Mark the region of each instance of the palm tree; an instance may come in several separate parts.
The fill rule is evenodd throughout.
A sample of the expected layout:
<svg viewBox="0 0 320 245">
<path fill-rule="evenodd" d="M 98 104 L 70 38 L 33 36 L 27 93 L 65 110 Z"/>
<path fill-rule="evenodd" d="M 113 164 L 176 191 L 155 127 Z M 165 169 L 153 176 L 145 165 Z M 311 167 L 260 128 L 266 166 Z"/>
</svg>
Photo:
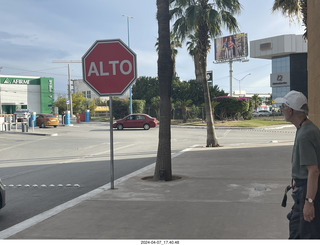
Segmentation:
<svg viewBox="0 0 320 245">
<path fill-rule="evenodd" d="M 237 22 L 233 15 L 239 13 L 241 9 L 241 6 L 238 0 L 171 0 L 172 8 L 171 13 L 176 19 L 176 20 L 173 26 L 173 31 L 183 42 L 190 34 L 194 35 L 196 43 L 196 55 L 193 56 L 196 69 L 200 69 L 196 71 L 196 79 L 203 84 L 205 103 L 207 130 L 207 147 L 214 147 L 219 146 L 214 127 L 212 110 L 208 84 L 206 76 L 207 64 L 207 55 L 210 49 L 210 40 L 220 35 L 221 35 L 221 26 L 227 27 L 228 31 L 233 33 L 239 30 Z"/>
<path fill-rule="evenodd" d="M 171 93 L 171 87 L 173 75 L 173 67 L 172 54 L 170 44 L 170 23 L 169 0 L 157 0 L 157 9 L 158 31 L 159 38 L 158 67 L 159 90 L 160 94 L 160 115 L 159 138 L 158 148 L 155 171 L 153 178 L 155 180 L 165 180 L 167 181 L 172 180 L 171 155 L 171 103 L 170 99 Z"/>
<path fill-rule="evenodd" d="M 272 8 L 273 12 L 278 10 L 282 12 L 282 14 L 289 17 L 291 21 L 296 17 L 297 17 L 298 21 L 302 18 L 303 24 L 305 27 L 305 31 L 304 36 L 307 40 L 307 0 L 275 0 Z"/>
<path fill-rule="evenodd" d="M 177 77 L 176 70 L 176 57 L 178 53 L 178 50 L 175 48 L 182 48 L 182 45 L 179 39 L 172 33 L 170 33 L 170 45 L 172 54 L 173 66 L 173 74 L 176 78 Z"/>
<path fill-rule="evenodd" d="M 187 121 L 187 117 L 188 107 L 191 103 L 192 105 L 192 100 L 188 99 L 190 100 L 180 100 L 176 101 L 176 106 L 180 107 L 182 111 L 183 123 L 186 123 Z"/>
<path fill-rule="evenodd" d="M 187 48 L 189 53 L 192 57 L 194 61 L 195 69 L 196 78 L 197 82 L 201 83 L 204 78 L 202 76 L 201 67 L 199 66 L 199 62 L 195 62 L 195 61 L 199 60 L 199 54 L 197 44 L 197 38 L 195 35 L 191 34 L 188 36 L 189 40 L 186 44 L 187 44 Z"/>
<path fill-rule="evenodd" d="M 176 57 L 178 53 L 178 50 L 175 48 L 181 48 L 182 46 L 182 45 L 179 39 L 172 33 L 170 33 L 170 45 L 172 54 L 173 66 L 173 74 L 176 78 L 177 77 L 176 68 Z M 156 47 L 156 51 L 159 52 L 159 41 L 157 41 L 155 45 Z"/>
<path fill-rule="evenodd" d="M 262 100 L 259 96 L 258 94 L 254 94 L 251 99 L 254 105 L 254 108 L 256 111 L 258 107 L 262 104 Z"/>
</svg>

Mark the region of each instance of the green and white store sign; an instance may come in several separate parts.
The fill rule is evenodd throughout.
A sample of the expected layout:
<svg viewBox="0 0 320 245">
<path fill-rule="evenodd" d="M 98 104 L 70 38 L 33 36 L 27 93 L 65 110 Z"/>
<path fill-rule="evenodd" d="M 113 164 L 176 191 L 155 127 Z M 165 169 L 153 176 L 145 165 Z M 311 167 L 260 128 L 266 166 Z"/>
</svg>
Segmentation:
<svg viewBox="0 0 320 245">
<path fill-rule="evenodd" d="M 37 113 L 52 113 L 52 109 L 54 105 L 54 79 L 45 77 L 17 77 L 1 75 L 0 80 L 1 87 L 0 88 L 0 100 L 3 99 L 1 104 L 3 113 L 12 114 L 16 109 L 21 108 L 30 108 L 30 105 L 28 105 L 28 101 L 39 101 L 37 107 L 41 109 Z M 23 102 L 19 101 L 19 102 L 13 100 L 19 94 L 21 98 L 22 96 L 31 97 Z M 5 101 L 5 97 L 9 95 L 9 91 L 12 95 L 12 101 L 8 101 L 10 98 Z M 30 86 L 30 89 L 23 89 L 20 85 Z"/>
</svg>

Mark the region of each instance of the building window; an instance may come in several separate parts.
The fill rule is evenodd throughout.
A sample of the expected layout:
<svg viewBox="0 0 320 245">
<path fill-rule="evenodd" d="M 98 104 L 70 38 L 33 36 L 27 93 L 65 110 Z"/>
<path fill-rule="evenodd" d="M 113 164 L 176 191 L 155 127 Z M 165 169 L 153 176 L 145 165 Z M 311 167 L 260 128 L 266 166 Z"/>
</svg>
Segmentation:
<svg viewBox="0 0 320 245">
<path fill-rule="evenodd" d="M 279 73 L 290 72 L 290 56 L 286 56 L 284 57 L 276 57 L 272 59 L 272 73 Z"/>
<path fill-rule="evenodd" d="M 290 91 L 290 87 L 288 86 L 284 86 L 286 87 L 273 87 L 272 90 L 272 98 L 275 99 L 279 97 L 283 97 L 285 95 Z"/>
<path fill-rule="evenodd" d="M 91 99 L 91 91 L 82 91 L 82 95 L 83 94 L 85 98 Z"/>
</svg>

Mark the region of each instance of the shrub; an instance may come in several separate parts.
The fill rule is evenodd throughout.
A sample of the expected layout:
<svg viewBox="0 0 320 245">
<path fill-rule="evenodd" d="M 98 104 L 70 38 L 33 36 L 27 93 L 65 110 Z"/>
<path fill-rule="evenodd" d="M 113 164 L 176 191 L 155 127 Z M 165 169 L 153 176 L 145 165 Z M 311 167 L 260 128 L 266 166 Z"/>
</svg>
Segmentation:
<svg viewBox="0 0 320 245">
<path fill-rule="evenodd" d="M 133 113 L 144 113 L 145 109 L 146 101 L 144 100 L 134 100 L 132 101 Z"/>
<path fill-rule="evenodd" d="M 129 100 L 124 100 L 117 98 L 113 98 L 112 101 L 112 109 L 113 117 L 116 119 L 120 119 L 124 117 L 129 114 Z M 110 105 L 109 102 L 111 101 L 108 101 L 108 105 Z"/>
<path fill-rule="evenodd" d="M 230 119 L 234 120 L 235 119 L 239 119 L 244 116 L 245 113 L 248 112 L 249 108 L 249 99 L 240 97 L 239 98 L 226 96 L 215 97 L 213 101 L 218 102 L 214 109 L 214 113 L 216 118 L 221 120 Z"/>
</svg>

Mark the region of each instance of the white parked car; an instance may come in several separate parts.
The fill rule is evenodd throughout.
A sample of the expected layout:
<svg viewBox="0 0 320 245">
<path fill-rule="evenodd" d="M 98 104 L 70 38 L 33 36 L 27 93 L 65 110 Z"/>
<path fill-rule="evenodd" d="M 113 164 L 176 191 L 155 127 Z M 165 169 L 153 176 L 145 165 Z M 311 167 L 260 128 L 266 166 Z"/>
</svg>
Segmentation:
<svg viewBox="0 0 320 245">
<path fill-rule="evenodd" d="M 258 110 L 260 111 L 255 111 L 253 112 L 253 116 L 258 117 L 268 116 L 272 116 L 272 112 L 271 112 L 267 110 Z"/>
<path fill-rule="evenodd" d="M 27 109 L 18 109 L 14 114 L 16 118 L 17 121 L 19 122 L 24 121 L 28 121 L 30 117 L 30 115 L 32 112 L 31 110 Z"/>
</svg>

